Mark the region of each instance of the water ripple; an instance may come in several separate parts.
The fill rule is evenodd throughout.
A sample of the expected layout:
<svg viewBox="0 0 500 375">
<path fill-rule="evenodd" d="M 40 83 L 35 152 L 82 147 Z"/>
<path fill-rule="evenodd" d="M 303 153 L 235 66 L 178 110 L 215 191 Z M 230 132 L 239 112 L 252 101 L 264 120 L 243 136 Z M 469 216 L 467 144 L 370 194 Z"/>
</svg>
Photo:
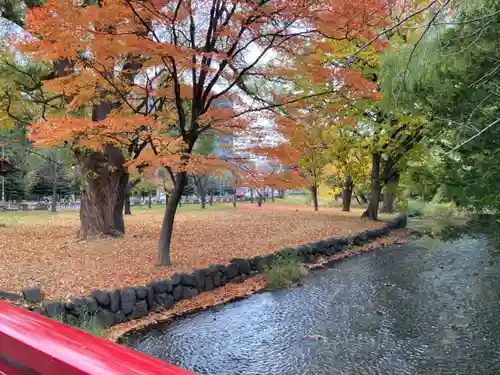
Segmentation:
<svg viewBox="0 0 500 375">
<path fill-rule="evenodd" d="M 262 293 L 245 300 L 199 313 L 148 331 L 130 338 L 128 345 L 137 350 L 173 363 L 202 375 L 257 375 L 412 374 L 500 374 L 500 273 L 493 267 L 487 267 L 487 253 L 485 243 L 477 240 L 462 240 L 457 243 L 444 245 L 438 250 L 430 250 L 414 245 L 373 252 L 335 264 L 332 268 L 311 273 L 301 288 Z"/>
</svg>

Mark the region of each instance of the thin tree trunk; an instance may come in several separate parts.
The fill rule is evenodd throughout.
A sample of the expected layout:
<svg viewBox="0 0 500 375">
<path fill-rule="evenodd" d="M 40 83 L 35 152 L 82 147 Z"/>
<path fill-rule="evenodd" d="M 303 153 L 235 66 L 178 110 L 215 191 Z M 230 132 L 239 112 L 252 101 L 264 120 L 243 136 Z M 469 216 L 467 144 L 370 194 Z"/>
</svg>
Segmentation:
<svg viewBox="0 0 500 375">
<path fill-rule="evenodd" d="M 254 189 L 250 189 L 250 199 L 251 203 L 254 203 Z"/>
<path fill-rule="evenodd" d="M 200 193 L 201 208 L 204 209 L 206 208 L 206 193 L 204 189 L 200 187 L 199 191 Z"/>
<path fill-rule="evenodd" d="M 275 202 L 274 189 L 273 187 L 271 190 L 271 198 L 272 202 Z"/>
<path fill-rule="evenodd" d="M 157 266 L 166 266 L 171 264 L 170 255 L 171 237 L 172 239 L 173 228 L 176 211 L 181 199 L 184 189 L 187 184 L 187 172 L 179 172 L 175 174 L 174 189 L 168 200 L 162 224 L 159 242 L 158 243 Z"/>
<path fill-rule="evenodd" d="M 312 196 L 312 200 L 314 209 L 316 211 L 318 211 L 318 202 L 317 189 L 317 185 L 315 184 L 313 184 L 310 188 Z"/>
<path fill-rule="evenodd" d="M 261 207 L 263 202 L 262 194 L 261 194 L 259 190 L 256 190 L 257 194 L 257 201 L 258 207 Z"/>
<path fill-rule="evenodd" d="M 57 184 L 54 178 L 54 180 L 52 183 L 52 193 L 51 208 L 51 212 L 57 212 Z"/>
<path fill-rule="evenodd" d="M 351 176 L 347 176 L 343 187 L 343 192 L 342 197 L 343 203 L 343 207 L 342 211 L 346 212 L 350 211 L 351 202 L 353 190 L 353 183 L 352 178 Z"/>
<path fill-rule="evenodd" d="M 129 176 L 128 171 L 122 175 L 120 179 L 117 197 L 115 204 L 113 215 L 113 227 L 117 232 L 125 233 L 125 229 L 124 216 L 123 214 L 124 210 L 125 199 L 127 192 L 129 180 Z"/>
<path fill-rule="evenodd" d="M 378 220 L 378 209 L 380 197 L 381 190 L 380 175 L 380 167 L 381 155 L 378 153 L 374 153 L 372 156 L 371 186 L 370 189 L 370 200 L 367 208 L 361 217 L 367 217 L 371 220 Z"/>
<path fill-rule="evenodd" d="M 152 206 L 152 190 L 149 190 L 148 195 L 148 208 L 151 208 Z"/>
<path fill-rule="evenodd" d="M 124 203 L 125 209 L 125 215 L 131 215 L 131 207 L 130 194 L 127 194 L 125 198 L 125 205 Z"/>
<path fill-rule="evenodd" d="M 233 207 L 236 208 L 236 200 L 237 202 L 236 197 L 236 193 L 234 193 L 233 196 Z"/>
</svg>

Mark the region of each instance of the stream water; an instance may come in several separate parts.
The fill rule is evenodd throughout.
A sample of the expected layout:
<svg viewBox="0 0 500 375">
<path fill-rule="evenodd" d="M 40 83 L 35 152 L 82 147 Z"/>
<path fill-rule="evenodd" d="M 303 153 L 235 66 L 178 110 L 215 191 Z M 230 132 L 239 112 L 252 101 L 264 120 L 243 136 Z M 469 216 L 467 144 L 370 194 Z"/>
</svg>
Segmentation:
<svg viewBox="0 0 500 375">
<path fill-rule="evenodd" d="M 302 287 L 262 293 L 238 302 L 185 317 L 170 324 L 156 327 L 129 338 L 127 345 L 137 350 L 186 368 L 196 373 L 210 375 L 237 375 L 412 374 L 500 374 L 500 269 L 498 264 L 490 265 L 485 240 L 462 239 L 456 242 L 424 247 L 418 242 L 368 253 L 336 263 L 329 268 L 313 272 L 306 277 Z"/>
</svg>

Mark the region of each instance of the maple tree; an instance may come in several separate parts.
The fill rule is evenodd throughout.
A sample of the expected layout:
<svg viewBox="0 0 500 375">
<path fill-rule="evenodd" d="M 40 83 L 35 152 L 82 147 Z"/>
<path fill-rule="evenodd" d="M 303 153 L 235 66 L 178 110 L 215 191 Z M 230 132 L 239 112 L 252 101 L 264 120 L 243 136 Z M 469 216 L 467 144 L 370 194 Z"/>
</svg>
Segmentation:
<svg viewBox="0 0 500 375">
<path fill-rule="evenodd" d="M 288 105 L 296 106 L 304 98 L 338 94 L 335 85 L 327 86 L 325 91 L 311 93 L 307 91 L 274 93 L 271 100 L 261 100 L 258 89 L 247 85 L 248 79 L 254 77 L 270 82 L 277 79 L 290 79 L 298 74 L 310 76 L 311 82 L 342 82 L 344 86 L 361 86 L 372 91 L 358 72 L 337 66 L 326 66 L 309 52 L 315 50 L 331 50 L 327 40 L 357 40 L 378 42 L 375 33 L 386 24 L 386 2 L 377 0 L 361 1 L 262 1 L 258 2 L 215 0 L 209 2 L 192 0 L 160 1 L 104 1 L 75 3 L 65 0 L 50 0 L 41 7 L 30 10 L 26 28 L 35 38 L 20 41 L 19 48 L 36 59 L 54 62 L 54 77 L 45 82 L 45 90 L 63 95 L 67 103 L 65 116 L 51 116 L 32 127 L 32 138 L 39 144 L 70 144 L 86 176 L 80 215 L 82 236 L 123 232 L 124 228 L 121 215 L 128 177 L 128 167 L 164 166 L 172 179 L 174 188 L 170 195 L 160 234 L 157 263 L 162 266 L 170 263 L 169 251 L 175 213 L 189 174 L 201 169 L 206 162 L 212 168 L 235 168 L 232 162 L 211 157 L 194 156 L 193 149 L 200 135 L 210 129 L 223 134 L 239 133 L 249 129 L 251 123 L 268 112 L 270 116 L 281 117 L 271 110 Z M 80 108 L 91 108 L 91 115 L 76 117 L 71 114 Z M 298 55 L 304 56 L 300 65 L 294 57 Z M 224 100 L 230 102 L 229 106 L 219 105 Z"/>
</svg>

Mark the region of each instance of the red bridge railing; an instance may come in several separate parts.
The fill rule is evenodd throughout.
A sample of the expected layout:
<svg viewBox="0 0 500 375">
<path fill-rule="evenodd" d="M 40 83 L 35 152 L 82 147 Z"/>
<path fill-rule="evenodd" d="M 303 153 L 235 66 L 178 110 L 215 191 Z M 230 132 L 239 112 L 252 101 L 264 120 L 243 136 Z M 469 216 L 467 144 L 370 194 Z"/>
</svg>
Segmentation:
<svg viewBox="0 0 500 375">
<path fill-rule="evenodd" d="M 122 346 L 100 338 L 19 307 L 14 306 L 4 301 L 0 301 L 0 375 L 81 375 L 85 374 L 108 375 L 138 374 L 145 375 L 195 375 L 190 372 Z"/>
</svg>

